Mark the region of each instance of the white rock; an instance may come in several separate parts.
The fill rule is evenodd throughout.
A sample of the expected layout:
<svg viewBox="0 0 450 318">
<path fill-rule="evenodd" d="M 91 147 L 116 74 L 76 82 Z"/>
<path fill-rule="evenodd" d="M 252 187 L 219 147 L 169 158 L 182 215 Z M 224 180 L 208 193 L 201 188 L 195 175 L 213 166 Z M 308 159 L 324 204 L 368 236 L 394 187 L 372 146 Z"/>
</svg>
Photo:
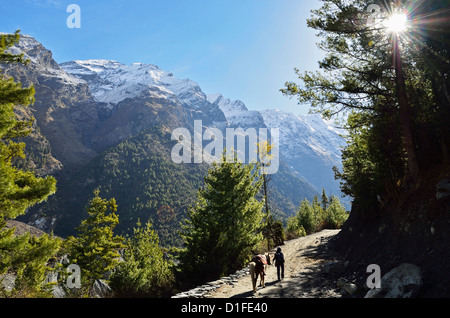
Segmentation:
<svg viewBox="0 0 450 318">
<path fill-rule="evenodd" d="M 381 289 L 372 289 L 366 294 L 365 298 L 413 298 L 417 296 L 423 283 L 422 278 L 421 271 L 419 267 L 415 265 L 405 263 L 393 269 L 381 278 Z"/>
</svg>

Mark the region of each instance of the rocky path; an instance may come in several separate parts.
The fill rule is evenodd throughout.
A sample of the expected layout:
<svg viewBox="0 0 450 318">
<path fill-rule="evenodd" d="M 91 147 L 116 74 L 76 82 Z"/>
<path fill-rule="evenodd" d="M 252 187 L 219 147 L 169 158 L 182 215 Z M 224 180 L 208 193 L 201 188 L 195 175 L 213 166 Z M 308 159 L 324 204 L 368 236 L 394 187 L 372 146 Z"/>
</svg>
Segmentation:
<svg viewBox="0 0 450 318">
<path fill-rule="evenodd" d="M 339 232 L 335 230 L 324 230 L 324 231 L 300 238 L 287 242 L 282 248 L 286 260 L 285 267 L 285 277 L 282 281 L 277 281 L 277 275 L 275 266 L 270 266 L 267 272 L 265 288 L 259 287 L 255 295 L 251 290 L 251 280 L 249 275 L 240 278 L 232 284 L 225 284 L 210 294 L 212 298 L 324 298 L 337 298 L 341 297 L 337 287 L 336 282 L 339 277 L 338 273 L 331 273 L 323 268 L 330 264 L 338 264 L 339 260 L 339 256 L 328 250 L 326 244 L 328 240 Z"/>
<path fill-rule="evenodd" d="M 341 258 L 328 248 L 327 242 L 333 237 L 338 234 L 340 230 L 326 230 L 287 242 L 281 247 L 285 257 L 285 277 L 282 281 L 277 280 L 276 266 L 270 266 L 266 273 L 266 288 L 258 287 L 256 295 L 252 291 L 252 286 L 248 268 L 242 270 L 233 275 L 180 294 L 175 298 L 292 298 L 337 298 L 342 297 L 341 288 L 336 286 L 341 273 L 339 267 L 342 263 Z"/>
</svg>

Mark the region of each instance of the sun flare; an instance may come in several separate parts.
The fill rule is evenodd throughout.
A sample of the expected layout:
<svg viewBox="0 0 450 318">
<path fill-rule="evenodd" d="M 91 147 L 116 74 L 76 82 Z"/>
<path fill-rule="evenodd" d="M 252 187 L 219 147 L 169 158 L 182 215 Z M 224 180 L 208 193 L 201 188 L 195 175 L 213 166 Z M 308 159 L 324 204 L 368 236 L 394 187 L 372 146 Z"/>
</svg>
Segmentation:
<svg viewBox="0 0 450 318">
<path fill-rule="evenodd" d="M 407 30 L 408 24 L 408 19 L 406 14 L 402 13 L 394 13 L 389 17 L 385 20 L 384 25 L 389 32 L 398 34 L 403 32 Z"/>
</svg>

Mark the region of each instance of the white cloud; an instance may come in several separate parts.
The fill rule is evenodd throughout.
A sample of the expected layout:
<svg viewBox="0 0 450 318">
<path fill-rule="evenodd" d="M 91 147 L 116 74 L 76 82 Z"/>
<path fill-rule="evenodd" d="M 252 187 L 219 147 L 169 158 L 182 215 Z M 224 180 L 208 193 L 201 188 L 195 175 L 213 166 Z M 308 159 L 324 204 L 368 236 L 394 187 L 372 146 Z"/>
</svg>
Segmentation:
<svg viewBox="0 0 450 318">
<path fill-rule="evenodd" d="M 26 0 L 26 2 L 36 6 L 45 7 L 50 7 L 63 8 L 67 6 L 68 5 L 63 3 L 66 1 L 60 0 Z"/>
</svg>

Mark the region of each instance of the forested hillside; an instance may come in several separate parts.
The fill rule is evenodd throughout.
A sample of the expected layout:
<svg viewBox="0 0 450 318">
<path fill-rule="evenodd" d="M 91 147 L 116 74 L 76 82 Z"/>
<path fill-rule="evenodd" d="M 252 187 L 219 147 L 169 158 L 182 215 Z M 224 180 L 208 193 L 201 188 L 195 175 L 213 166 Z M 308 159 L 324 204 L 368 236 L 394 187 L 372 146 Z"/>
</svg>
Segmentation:
<svg viewBox="0 0 450 318">
<path fill-rule="evenodd" d="M 86 215 L 86 207 L 95 189 L 100 189 L 102 197 L 115 197 L 120 207 L 121 221 L 116 230 L 122 233 L 131 233 L 137 218 L 144 222 L 150 220 L 159 232 L 163 245 L 179 245 L 179 224 L 184 219 L 188 206 L 194 203 L 196 190 L 202 186 L 207 170 L 207 165 L 175 165 L 170 157 L 172 149 L 176 143 L 171 140 L 171 132 L 178 127 L 184 127 L 192 131 L 194 120 L 201 120 L 205 127 L 217 127 L 223 130 L 231 125 L 218 105 L 209 102 L 197 83 L 189 80 L 181 80 L 155 66 L 138 63 L 128 66 L 115 61 L 97 60 L 69 62 L 59 65 L 53 60 L 52 52 L 30 36 L 22 35 L 20 40 L 10 50 L 24 55 L 29 64 L 10 63 L 2 65 L 3 73 L 35 89 L 35 103 L 26 109 L 16 109 L 16 113 L 26 119 L 34 118 L 32 133 L 22 140 L 26 143 L 25 158 L 15 158 L 15 163 L 18 167 L 34 171 L 41 176 L 51 175 L 56 176 L 58 192 L 46 202 L 33 207 L 20 219 L 41 229 L 64 237 L 74 233 L 74 229 Z M 278 172 L 269 184 L 269 198 L 273 212 L 277 219 L 284 221 L 295 212 L 302 199 L 311 199 L 319 191 L 297 171 L 282 161 Z M 261 117 L 257 112 L 248 111 L 244 104 L 240 114 L 246 118 Z M 256 128 L 264 128 L 266 124 L 261 120 Z M 322 166 L 319 158 L 319 167 L 330 170 L 329 164 Z M 341 138 L 335 133 L 335 138 Z"/>
<path fill-rule="evenodd" d="M 63 237 L 74 234 L 75 229 L 86 216 L 86 204 L 92 196 L 95 189 L 99 190 L 102 197 L 115 198 L 119 206 L 120 223 L 115 230 L 125 233 L 130 233 L 139 219 L 143 222 L 150 221 L 158 231 L 163 243 L 170 245 L 180 245 L 180 239 L 177 231 L 179 224 L 186 216 L 186 210 L 193 202 L 197 189 L 201 186 L 208 167 L 204 165 L 178 165 L 173 163 L 169 155 L 171 147 L 170 134 L 156 127 L 142 132 L 136 136 L 121 143 L 94 158 L 88 165 L 68 176 L 66 181 L 62 181 L 57 193 L 46 202 L 46 214 L 50 219 L 54 216 L 59 219 L 60 226 L 56 229 L 55 233 Z"/>
<path fill-rule="evenodd" d="M 51 219 L 55 217 L 61 225 L 55 229 L 55 234 L 65 237 L 74 233 L 76 227 L 86 216 L 85 208 L 95 189 L 99 189 L 102 197 L 115 198 L 120 208 L 118 212 L 121 221 L 116 230 L 122 233 L 130 233 L 139 218 L 142 222 L 150 221 L 158 232 L 162 243 L 166 246 L 180 246 L 181 239 L 178 233 L 179 225 L 186 217 L 187 210 L 195 201 L 197 191 L 202 185 L 210 165 L 204 164 L 176 165 L 170 158 L 170 151 L 175 143 L 170 140 L 170 134 L 160 127 L 156 127 L 144 131 L 95 157 L 88 165 L 64 177 L 56 194 L 45 203 L 46 218 Z M 272 213 L 279 219 L 283 221 L 295 213 L 303 198 L 311 199 L 316 193 L 313 187 L 293 176 L 286 167 L 282 166 L 279 173 L 271 178 L 269 186 L 269 199 Z M 32 221 L 24 216 L 23 220 Z M 42 206 L 36 206 L 38 211 Z"/>
</svg>

